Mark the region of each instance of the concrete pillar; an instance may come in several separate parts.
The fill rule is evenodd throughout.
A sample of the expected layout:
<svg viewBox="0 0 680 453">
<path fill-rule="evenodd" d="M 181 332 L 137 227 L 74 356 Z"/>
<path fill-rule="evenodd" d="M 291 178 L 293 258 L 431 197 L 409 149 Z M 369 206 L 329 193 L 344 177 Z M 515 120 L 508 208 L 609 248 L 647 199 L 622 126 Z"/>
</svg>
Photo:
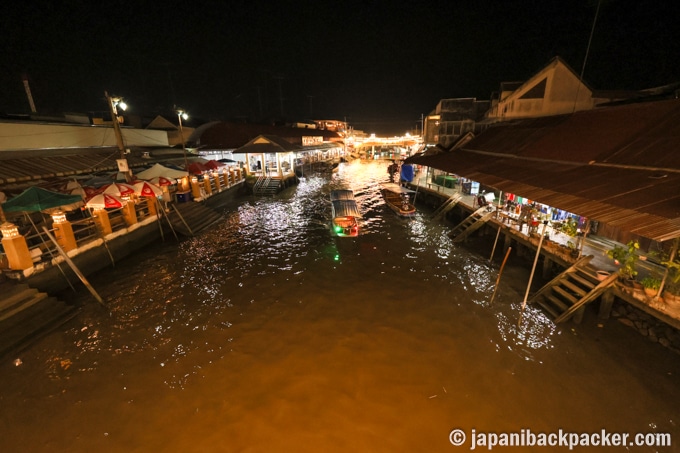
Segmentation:
<svg viewBox="0 0 680 453">
<path fill-rule="evenodd" d="M 190 190 L 191 188 L 191 179 L 193 179 L 189 176 L 185 176 L 180 179 L 178 183 L 177 191 L 180 192 L 186 192 Z"/>
<path fill-rule="evenodd" d="M 157 217 L 158 215 L 157 205 L 157 201 L 155 197 L 146 197 L 145 196 L 147 205 L 149 212 L 149 216 L 153 216 Z"/>
<path fill-rule="evenodd" d="M 219 173 L 215 173 L 214 175 L 214 179 L 217 193 L 218 192 L 221 192 L 221 184 L 220 175 Z"/>
<path fill-rule="evenodd" d="M 124 219 L 127 226 L 131 226 L 137 223 L 137 217 L 135 209 L 135 203 L 130 201 L 126 203 L 123 207 L 121 211 Z"/>
<path fill-rule="evenodd" d="M 99 229 L 103 236 L 106 236 L 112 233 L 112 229 L 108 213 L 105 209 L 94 210 L 94 221 Z"/>
<path fill-rule="evenodd" d="M 207 174 L 205 175 L 204 176 L 204 180 L 203 180 L 205 191 L 208 196 L 212 194 L 212 189 L 211 185 L 210 176 L 211 175 Z"/>
<path fill-rule="evenodd" d="M 222 174 L 223 184 L 226 188 L 230 187 L 229 176 L 229 171 L 225 170 Z"/>
<path fill-rule="evenodd" d="M 6 222 L 1 225 L 0 228 L 3 237 L 1 242 L 11 270 L 25 270 L 33 267 L 33 261 L 24 236 L 20 235 L 17 227 L 13 224 Z"/>
<path fill-rule="evenodd" d="M 202 199 L 201 194 L 200 187 L 198 182 L 198 178 L 196 176 L 192 176 L 194 177 L 191 177 L 191 189 L 192 195 L 195 200 Z"/>
<path fill-rule="evenodd" d="M 169 190 L 168 186 L 162 186 L 161 189 L 163 192 L 163 193 L 162 197 L 163 201 L 168 202 L 172 201 L 172 197 Z"/>
<path fill-rule="evenodd" d="M 67 220 L 65 214 L 60 211 L 56 211 L 52 216 L 54 221 L 53 226 L 55 238 L 60 247 L 66 252 L 77 248 L 77 244 L 71 223 Z"/>
</svg>

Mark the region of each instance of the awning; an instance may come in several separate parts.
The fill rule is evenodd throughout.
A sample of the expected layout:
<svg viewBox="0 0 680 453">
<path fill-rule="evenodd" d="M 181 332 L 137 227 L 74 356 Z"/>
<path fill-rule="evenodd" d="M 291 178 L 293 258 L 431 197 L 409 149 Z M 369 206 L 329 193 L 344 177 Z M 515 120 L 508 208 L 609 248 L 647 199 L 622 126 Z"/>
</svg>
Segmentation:
<svg viewBox="0 0 680 453">
<path fill-rule="evenodd" d="M 35 186 L 27 189 L 25 191 L 2 204 L 2 209 L 6 212 L 35 212 L 47 210 L 53 208 L 63 207 L 84 201 L 81 196 L 65 194 L 44 189 Z"/>
<path fill-rule="evenodd" d="M 601 108 L 564 115 L 507 121 L 493 125 L 475 137 L 442 154 L 409 158 L 406 162 L 424 165 L 460 175 L 504 192 L 508 192 L 592 219 L 653 240 L 662 241 L 680 237 L 680 99 L 660 101 Z"/>
<path fill-rule="evenodd" d="M 494 156 L 465 150 L 457 150 L 437 155 L 411 157 L 405 162 L 423 165 L 459 175 L 507 193 L 513 193 L 541 203 L 587 217 L 656 241 L 666 241 L 680 236 L 680 173 L 622 168 L 614 166 L 568 163 L 544 160 Z"/>
</svg>

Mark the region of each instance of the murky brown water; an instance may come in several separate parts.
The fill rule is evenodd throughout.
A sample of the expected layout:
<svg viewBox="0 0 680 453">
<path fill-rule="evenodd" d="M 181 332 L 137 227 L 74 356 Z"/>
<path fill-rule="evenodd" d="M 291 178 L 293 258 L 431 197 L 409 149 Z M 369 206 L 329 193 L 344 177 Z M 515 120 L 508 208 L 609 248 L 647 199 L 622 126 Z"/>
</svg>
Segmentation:
<svg viewBox="0 0 680 453">
<path fill-rule="evenodd" d="M 79 317 L 20 356 L 23 364 L 2 363 L 0 382 L 0 452 L 443 452 L 470 449 L 470 442 L 456 448 L 448 441 L 451 430 L 555 432 L 559 429 L 572 431 L 671 432 L 679 443 L 680 361 L 678 355 L 650 342 L 612 319 L 598 327 L 593 310 L 579 327 L 570 323 L 555 326 L 536 309 L 527 308 L 522 329 L 516 328 L 529 270 L 512 266 L 506 269 L 493 307 L 488 304 L 496 280 L 497 266 L 487 264 L 488 250 L 476 251 L 452 245 L 446 235 L 451 226 L 430 222 L 426 214 L 411 220 L 400 220 L 382 204 L 376 183 L 388 178 L 383 164 L 357 162 L 343 165 L 334 177 L 309 178 L 275 198 L 245 198 L 225 207 L 225 220 L 219 227 L 180 244 L 166 242 L 145 251 L 90 280 L 111 307 L 110 316 L 83 292 L 77 297 L 88 304 Z M 352 187 L 366 220 L 359 238 L 332 238 L 327 231 L 330 189 Z M 633 448 L 629 451 L 678 451 L 673 448 Z"/>
</svg>

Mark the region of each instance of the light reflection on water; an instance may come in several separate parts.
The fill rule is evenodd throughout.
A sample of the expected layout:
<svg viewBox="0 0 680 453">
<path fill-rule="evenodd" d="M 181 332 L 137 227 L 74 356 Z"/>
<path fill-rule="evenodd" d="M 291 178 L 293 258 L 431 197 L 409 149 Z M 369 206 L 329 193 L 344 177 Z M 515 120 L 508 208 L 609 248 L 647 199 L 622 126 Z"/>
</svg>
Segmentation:
<svg viewBox="0 0 680 453">
<path fill-rule="evenodd" d="M 167 242 L 145 251 L 90 280 L 111 307 L 110 316 L 90 301 L 81 316 L 24 355 L 22 367 L 2 370 L 2 421 L 10 421 L 17 436 L 0 438 L 1 451 L 59 451 L 123 451 L 451 451 L 447 436 L 452 428 L 555 430 L 561 428 L 592 430 L 611 425 L 623 430 L 656 426 L 667 430 L 677 412 L 665 396 L 654 398 L 644 379 L 652 376 L 656 386 L 669 379 L 651 368 L 660 361 L 642 362 L 648 351 L 635 358 L 643 365 L 621 365 L 602 344 L 565 334 L 535 307 L 526 307 L 521 326 L 517 326 L 527 271 L 508 268 L 493 305 L 489 304 L 499 270 L 481 254 L 453 244 L 446 234 L 451 227 L 431 220 L 424 210 L 411 220 L 398 219 L 382 202 L 378 185 L 388 179 L 384 164 L 355 162 L 341 165 L 337 174 L 305 177 L 299 184 L 272 198 L 247 197 L 225 210 L 223 222 L 211 230 L 179 244 Z M 359 238 L 332 238 L 327 228 L 330 220 L 329 193 L 336 188 L 352 188 L 364 218 Z M 631 402 L 620 399 L 622 393 L 646 395 Z M 612 375 L 616 376 L 616 390 L 610 390 Z M 665 390 L 679 392 L 671 384 Z"/>
</svg>

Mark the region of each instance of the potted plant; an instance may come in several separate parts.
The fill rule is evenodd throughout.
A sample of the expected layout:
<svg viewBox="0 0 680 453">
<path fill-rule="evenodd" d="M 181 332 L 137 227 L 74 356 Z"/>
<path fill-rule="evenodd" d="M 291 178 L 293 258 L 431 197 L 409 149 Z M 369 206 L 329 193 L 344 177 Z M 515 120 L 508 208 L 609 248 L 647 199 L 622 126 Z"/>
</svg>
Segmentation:
<svg viewBox="0 0 680 453">
<path fill-rule="evenodd" d="M 641 283 L 644 289 L 646 295 L 650 297 L 655 297 L 657 294 L 661 284 L 661 279 L 656 277 L 646 277 L 642 279 Z"/>
<path fill-rule="evenodd" d="M 579 251 L 577 247 L 575 242 L 571 241 L 568 241 L 566 245 L 570 252 L 570 255 L 575 258 L 577 258 L 579 253 Z"/>
<path fill-rule="evenodd" d="M 636 269 L 636 265 L 639 258 L 636 252 L 639 248 L 639 244 L 636 240 L 631 240 L 623 247 L 617 245 L 612 249 L 607 251 L 606 254 L 609 258 L 613 259 L 615 263 L 620 266 L 618 272 L 621 279 L 625 282 L 627 282 L 632 286 L 635 277 L 638 273 Z"/>
<path fill-rule="evenodd" d="M 602 270 L 597 270 L 596 273 L 597 278 L 599 281 L 603 281 L 607 279 L 611 275 L 608 271 Z"/>
<path fill-rule="evenodd" d="M 676 260 L 666 260 L 661 262 L 669 271 L 667 279 L 665 283 L 663 295 L 664 300 L 667 304 L 675 306 L 676 305 L 680 307 L 680 261 Z"/>
<path fill-rule="evenodd" d="M 578 233 L 578 225 L 575 219 L 571 218 L 569 218 L 566 222 L 562 223 L 561 228 L 560 226 L 560 231 L 566 235 L 571 237 L 575 237 Z"/>
</svg>

